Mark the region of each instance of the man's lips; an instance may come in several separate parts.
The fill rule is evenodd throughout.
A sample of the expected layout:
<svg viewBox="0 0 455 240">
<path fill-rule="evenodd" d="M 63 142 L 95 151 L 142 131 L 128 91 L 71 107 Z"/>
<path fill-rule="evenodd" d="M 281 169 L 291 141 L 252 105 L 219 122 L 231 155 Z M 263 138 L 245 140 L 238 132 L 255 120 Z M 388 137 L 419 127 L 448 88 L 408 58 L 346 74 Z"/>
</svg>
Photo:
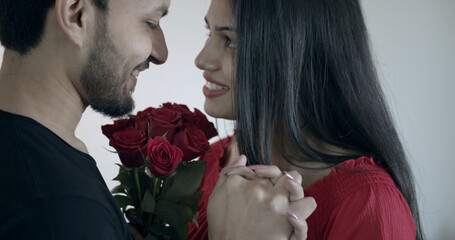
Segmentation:
<svg viewBox="0 0 455 240">
<path fill-rule="evenodd" d="M 144 71 L 149 68 L 149 63 L 147 62 L 149 61 L 145 62 L 139 65 L 135 68 L 133 70 L 131 74 L 133 76 L 136 78 L 138 78 L 139 74 L 143 71 Z"/>
</svg>

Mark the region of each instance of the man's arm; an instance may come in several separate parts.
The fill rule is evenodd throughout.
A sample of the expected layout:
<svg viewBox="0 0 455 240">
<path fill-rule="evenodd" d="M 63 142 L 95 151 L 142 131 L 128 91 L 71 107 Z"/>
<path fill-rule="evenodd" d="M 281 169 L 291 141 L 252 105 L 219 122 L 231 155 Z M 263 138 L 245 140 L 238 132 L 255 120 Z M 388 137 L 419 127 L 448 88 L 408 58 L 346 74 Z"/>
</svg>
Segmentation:
<svg viewBox="0 0 455 240">
<path fill-rule="evenodd" d="M 41 198 L 33 203 L 28 207 L 17 213 L 13 218 L 10 226 L 5 237 L 7 239 L 67 239 L 71 240 L 88 239 L 109 239 L 128 240 L 132 239 L 131 234 L 122 219 L 118 219 L 117 215 L 107 207 L 91 199 L 78 196 L 50 196 Z"/>
</svg>

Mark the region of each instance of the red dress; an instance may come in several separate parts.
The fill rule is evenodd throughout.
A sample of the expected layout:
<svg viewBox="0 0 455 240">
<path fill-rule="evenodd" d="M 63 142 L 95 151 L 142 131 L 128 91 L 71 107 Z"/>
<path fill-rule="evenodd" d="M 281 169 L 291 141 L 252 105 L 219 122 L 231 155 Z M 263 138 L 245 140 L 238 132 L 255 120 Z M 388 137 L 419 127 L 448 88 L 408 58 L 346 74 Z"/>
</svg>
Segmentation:
<svg viewBox="0 0 455 240">
<path fill-rule="evenodd" d="M 227 137 L 211 145 L 213 151 L 207 152 L 200 156 L 199 160 L 206 161 L 206 167 L 203 179 L 198 191 L 204 191 L 204 192 L 198 204 L 198 217 L 197 217 L 199 228 L 193 223 L 189 223 L 189 235 L 188 239 L 201 240 L 208 240 L 208 227 L 206 213 L 208 202 L 209 197 L 213 190 L 216 184 L 218 177 L 223 165 L 224 165 L 223 158 L 225 150 L 229 145 L 231 137 Z"/>
<path fill-rule="evenodd" d="M 415 225 L 409 208 L 405 200 L 391 178 L 381 166 L 370 158 L 362 157 L 357 159 L 346 161 L 338 165 L 337 169 L 333 169 L 329 175 L 309 186 L 305 190 L 305 196 L 311 196 L 315 199 L 318 206 L 314 213 L 307 219 L 308 227 L 308 240 L 325 240 L 334 239 L 338 240 L 349 239 L 367 239 L 371 240 L 382 239 L 398 239 L 402 240 L 415 239 L 416 235 Z M 208 199 L 216 183 L 221 167 L 225 149 L 229 144 L 231 138 L 226 138 L 213 144 L 211 152 L 201 156 L 201 160 L 207 161 L 204 179 L 199 189 L 205 191 L 199 202 L 198 229 L 194 224 L 190 224 L 189 239 L 208 239 L 208 227 L 206 217 L 206 210 Z"/>
</svg>

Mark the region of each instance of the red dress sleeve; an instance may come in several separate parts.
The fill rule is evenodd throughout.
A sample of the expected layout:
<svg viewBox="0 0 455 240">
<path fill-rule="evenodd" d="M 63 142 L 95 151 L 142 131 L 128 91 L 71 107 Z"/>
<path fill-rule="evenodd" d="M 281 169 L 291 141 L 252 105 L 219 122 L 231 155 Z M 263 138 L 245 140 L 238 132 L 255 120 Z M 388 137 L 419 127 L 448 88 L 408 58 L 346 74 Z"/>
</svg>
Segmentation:
<svg viewBox="0 0 455 240">
<path fill-rule="evenodd" d="M 398 239 L 405 240 L 416 239 L 414 222 L 409 210 L 408 206 L 398 189 L 383 185 L 381 186 L 376 185 L 375 187 L 367 186 L 360 189 L 346 198 L 332 213 L 328 222 L 327 229 L 324 234 L 324 239 L 350 240 L 359 239 L 381 240 L 386 239 Z"/>
<path fill-rule="evenodd" d="M 198 191 L 204 191 L 204 192 L 198 203 L 198 214 L 197 218 L 198 226 L 194 223 L 189 223 L 189 231 L 188 240 L 208 240 L 208 226 L 206 214 L 208 200 L 216 184 L 220 172 L 222 167 L 222 160 L 224 155 L 225 149 L 229 145 L 231 137 L 227 137 L 211 145 L 212 151 L 204 154 L 198 159 L 201 161 L 206 161 L 206 167 L 203 179 L 199 188 Z"/>
<path fill-rule="evenodd" d="M 415 239 L 416 231 L 413 218 L 407 203 L 389 175 L 377 164 L 367 157 L 339 164 L 340 168 L 352 170 L 334 169 L 326 178 L 308 187 L 305 191 L 307 196 L 313 196 L 318 204 L 316 211 L 307 220 L 309 230 L 308 235 L 308 240 L 359 240 L 367 239 L 371 240 L 398 239 L 402 240 Z"/>
</svg>

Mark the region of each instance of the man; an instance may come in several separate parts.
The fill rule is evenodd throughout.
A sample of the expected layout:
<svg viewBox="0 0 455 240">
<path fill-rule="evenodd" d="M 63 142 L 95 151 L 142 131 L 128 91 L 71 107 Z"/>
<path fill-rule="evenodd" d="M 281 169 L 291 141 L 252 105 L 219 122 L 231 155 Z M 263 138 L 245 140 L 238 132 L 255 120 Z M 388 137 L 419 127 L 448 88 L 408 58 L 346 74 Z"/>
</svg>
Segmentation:
<svg viewBox="0 0 455 240">
<path fill-rule="evenodd" d="M 3 64 L 0 73 L 0 180 L 2 189 L 0 223 L 0 239 L 131 239 L 131 235 L 123 217 L 97 169 L 94 159 L 90 157 L 84 144 L 73 134 L 84 111 L 88 106 L 108 116 L 117 117 L 127 114 L 135 107 L 131 94 L 134 89 L 139 73 L 147 68 L 149 63 L 162 64 L 167 60 L 167 49 L 162 31 L 159 24 L 161 18 L 166 15 L 171 0 L 136 0 L 132 1 L 114 0 L 0 0 L 0 39 L 5 48 Z"/>
<path fill-rule="evenodd" d="M 5 47 L 3 63 L 0 74 L 0 187 L 2 194 L 0 201 L 0 239 L 133 239 L 123 216 L 100 174 L 93 158 L 88 155 L 86 146 L 73 134 L 83 113 L 88 106 L 107 116 L 118 117 L 129 113 L 135 106 L 131 95 L 140 72 L 148 68 L 149 63 L 162 64 L 167 60 L 167 49 L 163 33 L 160 27 L 160 19 L 167 14 L 170 0 L 10 0 L 0 0 L 0 41 Z M 238 216 L 230 213 L 229 218 L 221 217 L 211 230 L 218 239 L 223 238 L 223 232 L 218 230 L 237 229 L 235 220 Z M 234 187 L 236 181 L 224 181 L 217 192 L 224 193 L 223 188 L 242 189 Z M 237 201 L 230 202 L 232 208 L 247 201 L 239 191 Z M 223 201 L 215 201 L 215 207 Z M 244 218 L 245 222 L 257 223 Z M 309 213 L 305 213 L 301 218 L 306 218 Z M 242 215 L 251 216 L 240 211 Z"/>
</svg>

